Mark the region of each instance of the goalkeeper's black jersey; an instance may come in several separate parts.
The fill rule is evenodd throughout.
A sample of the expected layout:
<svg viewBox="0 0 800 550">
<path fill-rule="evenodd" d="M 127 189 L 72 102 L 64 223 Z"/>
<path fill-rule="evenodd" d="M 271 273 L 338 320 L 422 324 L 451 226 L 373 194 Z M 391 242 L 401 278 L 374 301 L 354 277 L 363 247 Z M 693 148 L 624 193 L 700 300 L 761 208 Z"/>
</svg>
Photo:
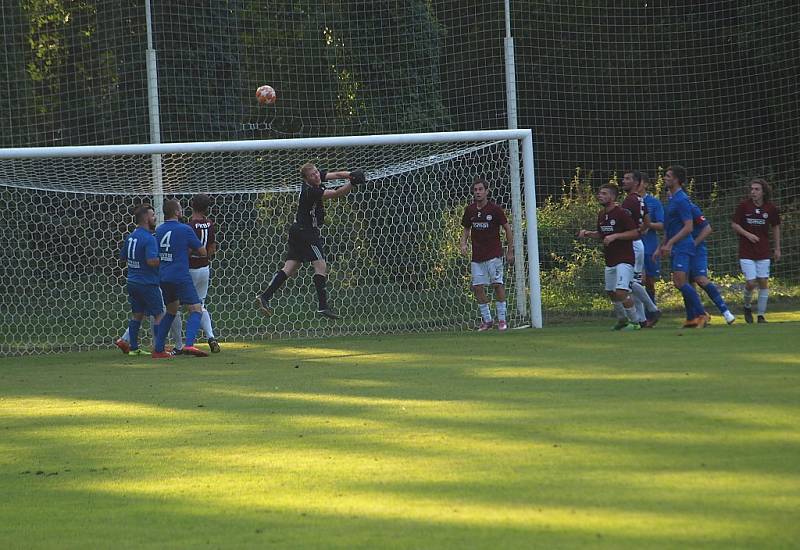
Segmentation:
<svg viewBox="0 0 800 550">
<path fill-rule="evenodd" d="M 295 218 L 295 223 L 303 228 L 317 228 L 323 225 L 325 213 L 323 202 L 323 195 L 326 187 L 322 183 L 318 186 L 313 186 L 303 181 L 300 193 L 297 212 Z M 320 176 L 321 182 L 325 181 L 326 171 L 320 170 Z"/>
</svg>

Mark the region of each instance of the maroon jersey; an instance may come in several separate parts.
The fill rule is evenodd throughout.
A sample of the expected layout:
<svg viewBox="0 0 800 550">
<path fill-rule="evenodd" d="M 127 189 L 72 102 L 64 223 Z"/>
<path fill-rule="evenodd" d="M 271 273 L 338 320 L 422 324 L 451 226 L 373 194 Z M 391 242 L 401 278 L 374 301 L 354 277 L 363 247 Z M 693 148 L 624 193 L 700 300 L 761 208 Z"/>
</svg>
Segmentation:
<svg viewBox="0 0 800 550">
<path fill-rule="evenodd" d="M 617 205 L 608 212 L 604 209 L 599 212 L 597 222 L 598 232 L 602 238 L 615 233 L 622 233 L 628 231 L 637 227 L 634 221 L 626 210 Z M 635 261 L 632 240 L 616 240 L 604 248 L 605 259 L 607 267 L 613 267 L 621 263 L 626 263 L 634 266 Z"/>
<path fill-rule="evenodd" d="M 475 202 L 466 207 L 462 220 L 462 227 L 471 229 L 472 257 L 472 262 L 481 262 L 503 256 L 499 228 L 508 223 L 503 208 L 490 201 L 480 209 Z"/>
<path fill-rule="evenodd" d="M 196 219 L 191 217 L 187 223 L 193 230 L 203 246 L 207 248 L 211 245 L 216 243 L 215 225 L 210 219 L 206 218 Z M 209 257 L 202 257 L 190 252 L 189 263 L 190 269 L 194 269 L 204 267 L 209 265 Z"/>
<path fill-rule="evenodd" d="M 776 226 L 780 224 L 780 217 L 778 209 L 773 203 L 766 202 L 761 206 L 756 206 L 752 199 L 745 199 L 737 208 L 732 220 L 745 230 L 759 237 L 759 242 L 753 243 L 743 236 L 739 235 L 739 258 L 744 259 L 759 260 L 770 259 L 769 226 Z"/>
<path fill-rule="evenodd" d="M 629 192 L 621 205 L 621 208 L 627 211 L 633 220 L 637 229 L 641 226 L 644 220 L 645 215 L 648 213 L 647 208 L 642 197 L 640 197 L 636 192 Z"/>
</svg>

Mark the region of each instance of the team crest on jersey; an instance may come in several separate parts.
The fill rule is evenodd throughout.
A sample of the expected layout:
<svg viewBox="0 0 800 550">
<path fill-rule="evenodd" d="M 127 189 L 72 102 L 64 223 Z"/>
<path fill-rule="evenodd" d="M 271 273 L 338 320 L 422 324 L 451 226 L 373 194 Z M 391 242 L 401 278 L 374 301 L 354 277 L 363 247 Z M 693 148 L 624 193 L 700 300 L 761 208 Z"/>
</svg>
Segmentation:
<svg viewBox="0 0 800 550">
<path fill-rule="evenodd" d="M 766 212 L 763 213 L 763 218 L 766 219 L 768 218 L 768 213 Z"/>
<path fill-rule="evenodd" d="M 492 220 L 492 215 L 490 214 L 489 213 L 486 217 L 487 220 L 490 221 Z"/>
<path fill-rule="evenodd" d="M 617 221 L 613 219 L 609 221 L 611 226 L 615 226 L 616 222 Z"/>
</svg>

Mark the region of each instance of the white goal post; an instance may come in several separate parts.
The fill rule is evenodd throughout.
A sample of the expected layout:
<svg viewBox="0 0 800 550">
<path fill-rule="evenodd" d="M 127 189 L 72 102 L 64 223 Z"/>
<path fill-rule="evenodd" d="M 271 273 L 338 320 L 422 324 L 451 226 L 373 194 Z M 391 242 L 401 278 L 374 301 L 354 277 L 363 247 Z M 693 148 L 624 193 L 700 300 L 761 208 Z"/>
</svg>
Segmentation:
<svg viewBox="0 0 800 550">
<path fill-rule="evenodd" d="M 18 229 L 0 255 L 0 342 L 0 355 L 66 349 L 91 349 L 106 345 L 127 318 L 123 272 L 116 259 L 122 238 L 132 228 L 130 213 L 135 204 L 177 197 L 186 209 L 192 193 L 206 193 L 216 198 L 209 216 L 220 224 L 221 252 L 212 264 L 211 314 L 224 339 L 371 333 L 391 331 L 468 328 L 478 316 L 469 292 L 468 262 L 456 253 L 461 213 L 469 201 L 472 176 L 487 176 L 494 199 L 508 211 L 518 245 L 514 263 L 506 273 L 512 324 L 542 328 L 542 315 L 532 131 L 523 129 L 270 140 L 0 149 L 0 188 L 10 223 Z M 302 271 L 286 294 L 299 295 L 273 328 L 251 315 L 253 292 L 279 267 L 285 246 L 285 229 L 295 209 L 300 167 L 307 160 L 329 169 L 363 168 L 369 181 L 345 199 L 326 202 L 331 222 L 322 231 L 331 235 L 334 259 L 331 269 L 331 297 L 347 311 L 352 323 L 320 325 L 299 314 L 302 300 L 309 298 L 310 276 Z M 510 173 L 514 165 L 522 167 L 521 190 Z M 76 248 L 74 254 L 60 253 L 64 243 Z M 518 162 L 511 162 L 512 151 L 520 150 Z M 84 322 L 88 310 L 97 323 Z M 161 166 L 162 174 L 152 172 L 155 164 Z"/>
</svg>

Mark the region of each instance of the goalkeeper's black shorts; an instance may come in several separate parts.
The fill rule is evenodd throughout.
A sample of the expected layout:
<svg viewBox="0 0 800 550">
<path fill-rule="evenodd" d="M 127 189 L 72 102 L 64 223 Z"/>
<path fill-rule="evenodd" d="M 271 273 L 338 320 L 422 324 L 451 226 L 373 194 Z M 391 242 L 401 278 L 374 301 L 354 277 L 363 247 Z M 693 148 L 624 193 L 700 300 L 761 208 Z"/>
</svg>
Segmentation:
<svg viewBox="0 0 800 550">
<path fill-rule="evenodd" d="M 310 262 L 326 259 L 325 252 L 322 239 L 318 228 L 305 228 L 296 224 L 291 224 L 289 231 L 288 248 L 286 259 L 304 262 Z"/>
</svg>

